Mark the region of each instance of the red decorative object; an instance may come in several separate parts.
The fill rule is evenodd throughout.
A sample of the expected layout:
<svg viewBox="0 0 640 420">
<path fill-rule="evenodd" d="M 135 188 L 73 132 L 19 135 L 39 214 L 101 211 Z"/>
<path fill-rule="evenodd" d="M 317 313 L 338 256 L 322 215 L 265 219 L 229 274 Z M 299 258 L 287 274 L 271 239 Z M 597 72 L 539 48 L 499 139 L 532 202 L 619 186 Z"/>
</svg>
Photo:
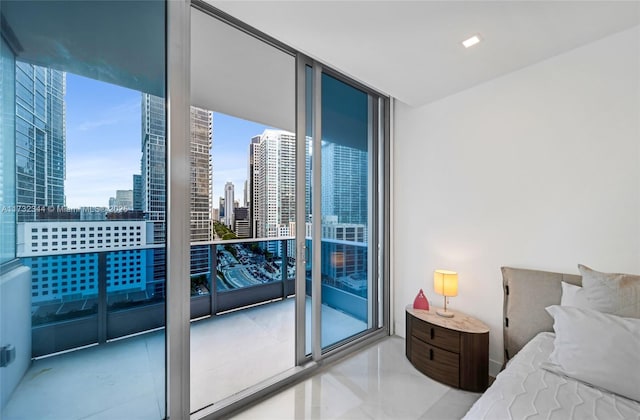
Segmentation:
<svg viewBox="0 0 640 420">
<path fill-rule="evenodd" d="M 429 303 L 422 289 L 420 289 L 420 290 L 414 301 L 413 306 L 414 309 L 429 310 Z"/>
</svg>

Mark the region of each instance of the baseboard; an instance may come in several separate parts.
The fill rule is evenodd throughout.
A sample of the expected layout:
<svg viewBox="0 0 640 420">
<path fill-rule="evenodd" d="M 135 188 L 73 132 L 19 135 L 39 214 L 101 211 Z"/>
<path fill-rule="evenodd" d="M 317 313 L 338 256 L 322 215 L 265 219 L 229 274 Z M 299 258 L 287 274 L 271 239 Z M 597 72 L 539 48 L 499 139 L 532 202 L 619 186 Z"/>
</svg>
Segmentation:
<svg viewBox="0 0 640 420">
<path fill-rule="evenodd" d="M 500 372 L 502 365 L 502 361 L 497 361 L 490 359 L 489 362 L 489 372 L 490 376 L 496 377 L 499 372 Z"/>
</svg>

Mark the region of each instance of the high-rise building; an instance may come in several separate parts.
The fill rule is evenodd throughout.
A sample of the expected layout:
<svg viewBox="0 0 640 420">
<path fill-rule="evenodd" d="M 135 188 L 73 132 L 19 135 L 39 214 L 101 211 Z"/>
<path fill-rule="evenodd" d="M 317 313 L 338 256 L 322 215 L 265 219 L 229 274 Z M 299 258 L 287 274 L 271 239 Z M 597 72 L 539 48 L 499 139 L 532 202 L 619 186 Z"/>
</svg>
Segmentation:
<svg viewBox="0 0 640 420">
<path fill-rule="evenodd" d="M 322 215 L 321 220 L 322 234 L 322 254 L 331 256 L 330 260 L 322 261 L 321 271 L 323 276 L 340 287 L 357 295 L 366 296 L 367 288 L 367 269 L 368 253 L 367 249 L 368 233 L 368 190 L 367 177 L 368 163 L 366 151 L 329 142 L 322 142 L 322 192 Z"/>
<path fill-rule="evenodd" d="M 323 218 L 321 228 L 321 234 L 323 239 L 337 240 L 342 241 L 356 242 L 366 244 L 368 237 L 367 226 L 362 224 L 342 223 L 338 223 L 338 219 L 337 216 L 328 216 Z"/>
<path fill-rule="evenodd" d="M 246 206 L 249 210 L 250 230 L 249 237 L 256 237 L 257 229 L 255 225 L 256 221 L 255 214 L 255 204 L 256 200 L 254 196 L 256 192 L 255 185 L 257 166 L 255 162 L 256 150 L 260 142 L 261 136 L 256 136 L 251 139 L 249 146 L 247 176 Z"/>
<path fill-rule="evenodd" d="M 322 217 L 331 216 L 337 216 L 337 223 L 367 225 L 368 203 L 367 167 L 368 163 L 366 151 L 329 142 L 324 142 L 322 146 Z"/>
<path fill-rule="evenodd" d="M 225 209 L 224 214 L 225 225 L 231 229 L 233 229 L 234 225 L 234 184 L 231 182 L 225 182 L 225 198 L 224 196 L 225 203 Z"/>
<path fill-rule="evenodd" d="M 142 133 L 141 140 L 142 152 L 141 165 L 142 187 L 142 208 L 149 225 L 151 243 L 161 244 L 166 242 L 166 174 L 165 99 L 163 98 L 143 93 L 141 107 Z M 158 289 L 153 292 L 160 294 L 164 293 L 163 285 L 166 279 L 166 251 L 163 247 L 149 251 L 152 256 L 149 282 L 157 285 Z"/>
<path fill-rule="evenodd" d="M 60 71 L 16 61 L 15 74 L 16 90 L 15 147 L 16 159 L 16 189 L 17 221 L 36 221 L 37 212 L 48 207 L 61 207 L 65 205 L 64 185 L 66 165 L 66 114 L 64 97 L 66 92 L 66 73 Z"/>
<path fill-rule="evenodd" d="M 165 102 L 164 98 L 142 93 L 142 116 L 142 206 L 146 218 L 153 223 L 153 243 L 164 243 L 166 238 L 166 172 L 165 107 Z"/>
<path fill-rule="evenodd" d="M 248 208 L 249 198 L 249 193 L 248 180 L 245 180 L 243 187 L 243 206 Z"/>
<path fill-rule="evenodd" d="M 139 211 L 143 210 L 143 205 L 142 176 L 138 174 L 133 174 L 133 210 Z"/>
<path fill-rule="evenodd" d="M 250 222 L 248 208 L 246 207 L 236 207 L 234 213 L 234 231 L 238 238 L 249 238 L 250 232 Z"/>
<path fill-rule="evenodd" d="M 116 190 L 116 197 L 111 197 L 109 200 L 109 207 L 110 211 L 122 211 L 133 210 L 133 190 Z"/>
<path fill-rule="evenodd" d="M 166 185 L 165 163 L 166 157 L 165 124 L 165 99 L 147 94 L 142 94 L 142 189 L 143 195 L 142 206 L 146 217 L 153 226 L 153 243 L 164 243 L 166 236 L 166 197 L 165 193 Z M 212 169 L 210 155 L 212 140 L 212 112 L 192 107 L 191 114 L 191 193 L 190 197 L 191 211 L 191 240 L 195 242 L 200 241 L 208 241 L 212 239 L 211 201 Z M 208 253 L 209 246 L 193 246 L 191 254 L 191 275 L 209 272 Z M 165 249 L 154 249 L 153 278 L 156 282 L 166 278 L 165 257 Z"/>
<path fill-rule="evenodd" d="M 225 201 L 224 197 L 219 197 L 218 210 L 218 218 L 217 220 L 222 223 L 224 223 L 225 211 Z"/>
<path fill-rule="evenodd" d="M 191 107 L 191 152 L 190 156 L 191 172 L 191 238 L 191 242 L 206 241 L 211 241 L 213 237 L 212 212 L 212 169 L 211 154 L 213 127 L 213 112 L 195 107 Z"/>
<path fill-rule="evenodd" d="M 253 162 L 253 178 L 251 183 L 253 188 L 252 217 L 256 228 L 255 237 L 261 238 L 268 237 L 279 237 L 283 225 L 289 230 L 290 223 L 295 221 L 295 134 L 286 131 L 269 129 L 252 139 L 252 145 L 254 149 Z"/>
<path fill-rule="evenodd" d="M 191 242 L 206 242 L 213 240 L 212 199 L 212 170 L 211 151 L 213 135 L 213 113 L 207 110 L 191 106 L 190 113 L 191 138 L 190 143 L 190 182 L 191 186 L 190 207 L 190 232 Z M 210 270 L 208 245 L 193 245 L 191 249 L 191 275 L 207 274 Z"/>
</svg>

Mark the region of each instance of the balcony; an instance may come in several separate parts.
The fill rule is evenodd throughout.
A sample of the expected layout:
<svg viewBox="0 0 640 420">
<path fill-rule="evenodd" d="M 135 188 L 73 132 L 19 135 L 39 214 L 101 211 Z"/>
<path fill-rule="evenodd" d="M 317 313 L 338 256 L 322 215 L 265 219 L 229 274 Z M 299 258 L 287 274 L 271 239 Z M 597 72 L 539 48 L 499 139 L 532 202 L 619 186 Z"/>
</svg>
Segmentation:
<svg viewBox="0 0 640 420">
<path fill-rule="evenodd" d="M 2 411 L 2 418 L 163 418 L 165 389 L 164 282 L 153 280 L 154 267 L 151 263 L 163 252 L 163 248 L 150 248 L 123 255 L 116 250 L 75 255 L 73 259 L 96 265 L 95 293 L 47 302 L 37 301 L 31 305 L 31 357 L 35 358 L 26 371 Z M 239 241 L 233 243 L 192 245 L 191 308 L 191 407 L 193 411 L 237 393 L 248 387 L 294 367 L 295 307 L 293 240 Z M 366 302 L 356 276 L 335 280 L 326 275 L 323 282 L 323 346 L 337 342 L 366 330 Z M 137 279 L 135 271 L 125 279 L 126 289 L 122 287 L 122 262 L 125 257 L 136 264 L 145 262 L 147 282 L 130 289 L 129 281 Z M 41 276 L 46 256 L 23 261 Z M 367 249 L 360 244 L 327 244 L 328 248 L 344 252 L 346 246 Z M 310 331 L 311 299 L 307 296 L 307 331 Z M 353 255 L 345 259 L 342 253 L 341 263 L 355 267 Z M 56 261 L 62 270 L 61 262 L 70 255 L 48 261 L 48 270 Z M 210 272 L 216 272 L 213 288 Z M 307 337 L 306 349 L 310 349 L 310 338 Z"/>
</svg>

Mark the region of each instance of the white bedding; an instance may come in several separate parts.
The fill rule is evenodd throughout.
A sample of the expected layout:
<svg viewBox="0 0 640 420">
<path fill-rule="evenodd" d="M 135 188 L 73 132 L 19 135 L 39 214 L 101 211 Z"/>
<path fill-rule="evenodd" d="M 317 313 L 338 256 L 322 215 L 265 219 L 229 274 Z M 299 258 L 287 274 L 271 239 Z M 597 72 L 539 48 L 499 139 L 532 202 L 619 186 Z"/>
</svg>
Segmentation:
<svg viewBox="0 0 640 420">
<path fill-rule="evenodd" d="M 534 337 L 508 364 L 507 368 L 499 374 L 493 384 L 472 407 L 465 416 L 465 420 L 485 419 L 489 420 L 534 418 L 545 419 L 604 419 L 608 420 L 621 419 L 640 419 L 640 403 L 632 400 L 591 387 L 581 382 L 555 374 L 540 368 L 540 363 L 546 361 L 553 350 L 554 333 L 544 332 Z"/>
</svg>

